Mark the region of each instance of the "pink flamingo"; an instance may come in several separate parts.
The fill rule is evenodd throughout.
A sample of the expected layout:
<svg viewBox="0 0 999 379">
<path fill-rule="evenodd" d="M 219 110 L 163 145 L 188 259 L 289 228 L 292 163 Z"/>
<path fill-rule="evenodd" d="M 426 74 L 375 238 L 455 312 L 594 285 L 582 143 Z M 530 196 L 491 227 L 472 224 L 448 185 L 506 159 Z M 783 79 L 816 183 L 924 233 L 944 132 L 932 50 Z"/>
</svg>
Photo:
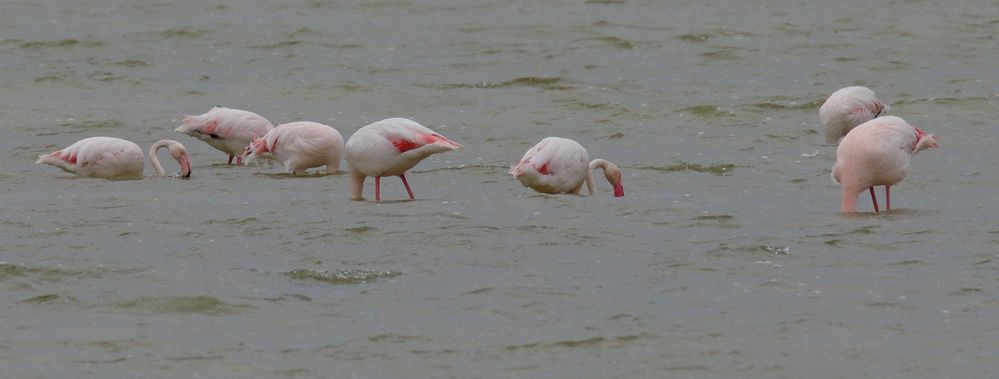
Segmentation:
<svg viewBox="0 0 999 379">
<path fill-rule="evenodd" d="M 76 142 L 65 148 L 39 157 L 35 164 L 45 163 L 81 177 L 87 177 L 117 179 L 138 178 L 142 176 L 144 167 L 144 157 L 141 149 L 134 142 L 112 137 L 90 137 Z M 186 150 L 183 145 L 175 141 L 161 140 L 150 149 L 150 161 L 160 177 L 165 175 L 159 161 L 155 158 L 155 153 L 159 148 L 168 147 L 172 156 L 177 160 L 181 167 L 181 176 L 190 176 L 191 169 Z"/>
<path fill-rule="evenodd" d="M 175 129 L 177 132 L 200 139 L 216 149 L 229 154 L 227 164 L 231 165 L 234 157 L 237 157 L 237 165 L 242 164 L 242 157 L 240 156 L 253 139 L 263 136 L 273 128 L 271 122 L 253 112 L 222 107 L 214 107 L 209 112 L 196 116 L 185 116 L 182 125 Z"/>
<path fill-rule="evenodd" d="M 827 143 L 835 144 L 853 128 L 863 123 L 879 116 L 888 108 L 877 96 L 873 91 L 866 87 L 860 86 L 850 86 L 835 91 L 820 108 L 819 113 L 820 119 L 825 129 Z"/>
<path fill-rule="evenodd" d="M 885 185 L 886 210 L 890 212 L 890 187 L 902 181 L 906 177 L 912 155 L 925 149 L 938 147 L 936 137 L 910 125 L 900 118 L 892 115 L 874 119 L 857 126 L 844 137 L 837 149 L 837 160 L 832 170 L 832 179 L 841 185 L 842 195 L 841 212 L 854 212 L 856 208 L 857 198 L 864 189 L 869 189 L 876 213 L 879 211 L 874 186 Z"/>
<path fill-rule="evenodd" d="M 346 154 L 353 185 L 352 198 L 356 200 L 364 200 L 362 196 L 364 181 L 367 176 L 375 176 L 375 200 L 380 202 L 380 179 L 384 176 L 400 176 L 411 200 L 415 199 L 404 173 L 429 156 L 433 154 L 459 149 L 461 145 L 448 139 L 436 132 L 423 126 L 416 122 L 405 118 L 390 118 L 362 127 L 350 137 L 346 145 Z"/>
<path fill-rule="evenodd" d="M 593 182 L 592 171 L 598 167 L 603 169 L 605 177 L 613 187 L 615 198 L 624 196 L 621 170 L 611 162 L 601 159 L 590 161 L 587 150 L 575 140 L 557 137 L 547 137 L 526 152 L 519 162 L 510 169 L 509 173 L 524 185 L 538 192 L 550 194 L 567 193 L 578 195 L 585 180 L 589 196 L 593 196 L 595 191 Z"/>
<path fill-rule="evenodd" d="M 299 175 L 304 174 L 306 169 L 314 167 L 326 166 L 327 173 L 339 172 L 340 164 L 344 149 L 344 142 L 340 133 L 330 126 L 314 122 L 303 121 L 284 124 L 280 125 L 266 133 L 263 137 L 253 140 L 243 153 L 241 158 L 248 158 L 247 162 L 259 159 L 273 159 L 283 163 L 287 171 Z"/>
</svg>

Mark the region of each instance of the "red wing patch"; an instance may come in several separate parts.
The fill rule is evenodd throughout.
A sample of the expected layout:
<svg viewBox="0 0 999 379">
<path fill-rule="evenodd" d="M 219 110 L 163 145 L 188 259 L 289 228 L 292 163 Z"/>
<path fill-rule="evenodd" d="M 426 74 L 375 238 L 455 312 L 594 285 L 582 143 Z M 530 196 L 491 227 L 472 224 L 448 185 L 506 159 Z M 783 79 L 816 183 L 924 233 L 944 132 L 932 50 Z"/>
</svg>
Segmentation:
<svg viewBox="0 0 999 379">
<path fill-rule="evenodd" d="M 215 129 L 217 128 L 219 123 L 218 120 L 213 119 L 208 122 L 204 127 L 200 128 L 201 133 L 207 135 L 214 134 Z"/>
<path fill-rule="evenodd" d="M 537 171 L 542 174 L 546 175 L 550 175 L 551 174 L 550 169 L 550 160 L 549 162 L 545 162 L 542 166 L 538 167 L 537 166 Z"/>
<path fill-rule="evenodd" d="M 421 134 L 417 137 L 417 141 L 400 138 L 389 139 L 397 150 L 401 153 L 428 145 L 447 140 L 442 137 L 432 134 Z M 452 145 L 454 143 L 449 141 Z"/>
<path fill-rule="evenodd" d="M 407 151 L 415 149 L 424 146 L 424 144 L 419 143 L 405 139 L 392 139 L 391 142 L 398 152 L 403 153 Z"/>
<path fill-rule="evenodd" d="M 73 153 L 75 154 L 65 155 L 60 158 L 67 162 L 75 165 L 77 162 L 77 154 Z"/>
</svg>

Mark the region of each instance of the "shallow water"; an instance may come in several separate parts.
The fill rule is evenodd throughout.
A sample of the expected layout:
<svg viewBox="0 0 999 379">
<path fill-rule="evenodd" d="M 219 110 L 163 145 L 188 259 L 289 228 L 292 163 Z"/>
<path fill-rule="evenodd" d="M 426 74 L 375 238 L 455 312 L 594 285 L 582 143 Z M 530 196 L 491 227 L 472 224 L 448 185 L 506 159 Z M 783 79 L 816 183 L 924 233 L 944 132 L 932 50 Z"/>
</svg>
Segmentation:
<svg viewBox="0 0 999 379">
<path fill-rule="evenodd" d="M 692 1 L 557 1 L 540 4 L 511 1 L 144 1 L 85 0 L 73 3 L 13 0 L 0 12 L 0 120 L 1 236 L 0 263 L 0 366 L 4 377 L 436 377 L 995 377 L 999 330 L 999 225 L 994 146 L 999 103 L 996 78 L 999 1 L 892 1 L 878 8 L 859 1 L 814 3 L 755 0 L 721 6 Z M 426 159 L 408 177 L 418 200 L 409 202 L 399 180 L 386 178 L 382 203 L 350 201 L 347 175 L 292 177 L 275 168 L 226 167 L 223 155 L 201 142 L 172 132 L 184 114 L 200 114 L 215 104 L 250 109 L 278 123 L 309 119 L 335 126 L 346 137 L 367 123 L 391 116 L 410 117 L 465 145 L 463 149 Z M 852 84 L 868 85 L 892 106 L 889 111 L 940 137 L 941 147 L 917 155 L 908 179 L 894 189 L 892 214 L 839 215 L 839 190 L 828 177 L 836 152 L 818 133 L 817 106 L 835 89 Z M 95 180 L 74 178 L 54 168 L 32 165 L 37 156 L 93 135 L 114 135 L 146 147 L 162 137 L 182 141 L 192 154 L 193 179 Z M 511 162 L 548 134 L 573 138 L 624 169 L 626 197 L 615 199 L 605 182 L 595 198 L 535 194 L 505 174 Z M 872 210 L 865 194 L 859 208 Z"/>
</svg>

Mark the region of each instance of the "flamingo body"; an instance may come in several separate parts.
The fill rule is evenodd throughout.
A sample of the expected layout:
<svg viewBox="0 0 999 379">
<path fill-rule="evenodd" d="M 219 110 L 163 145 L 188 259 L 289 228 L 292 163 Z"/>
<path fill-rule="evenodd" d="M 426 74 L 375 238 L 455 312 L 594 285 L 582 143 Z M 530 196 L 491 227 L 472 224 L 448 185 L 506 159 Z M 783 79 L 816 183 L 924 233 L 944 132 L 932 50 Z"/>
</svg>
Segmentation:
<svg viewBox="0 0 999 379">
<path fill-rule="evenodd" d="M 349 138 L 346 145 L 346 155 L 353 182 L 353 199 L 362 199 L 363 181 L 368 176 L 376 177 L 376 200 L 380 200 L 380 178 L 384 176 L 400 176 L 409 193 L 411 199 L 415 199 L 404 174 L 422 160 L 434 154 L 459 149 L 461 145 L 448 139 L 440 134 L 411 120 L 403 118 L 390 118 L 362 127 Z"/>
<path fill-rule="evenodd" d="M 824 102 L 819 111 L 820 120 L 825 130 L 826 139 L 827 143 L 835 144 L 853 128 L 861 124 L 877 117 L 888 108 L 877 96 L 874 91 L 862 86 L 851 86 L 837 90 Z"/>
<path fill-rule="evenodd" d="M 288 173 L 304 174 L 306 169 L 325 165 L 328 173 L 338 172 L 344 151 L 344 142 L 340 133 L 330 126 L 314 122 L 304 121 L 284 124 L 280 125 L 266 133 L 263 137 L 255 139 L 245 150 L 242 157 L 251 160 L 270 158 L 281 162 Z"/>
<path fill-rule="evenodd" d="M 209 112 L 196 116 L 186 116 L 183 120 L 183 124 L 174 131 L 197 138 L 205 142 L 216 149 L 228 154 L 228 163 L 231 164 L 234 157 L 238 157 L 237 164 L 241 164 L 241 155 L 246 147 L 256 138 L 262 137 L 273 128 L 271 122 L 255 113 L 247 111 L 222 107 L 214 107 Z"/>
<path fill-rule="evenodd" d="M 571 139 L 556 137 L 547 137 L 526 152 L 519 162 L 510 169 L 509 174 L 513 175 L 521 184 L 538 192 L 551 194 L 566 193 L 578 195 L 585 181 L 589 197 L 594 194 L 592 171 L 598 167 L 603 168 L 606 179 L 614 188 L 615 197 L 620 197 L 624 195 L 620 168 L 612 163 L 601 159 L 590 161 L 587 150 L 577 142 Z"/>
<path fill-rule="evenodd" d="M 893 116 L 887 116 L 874 119 L 857 126 L 844 137 L 837 149 L 837 160 L 832 170 L 832 179 L 841 185 L 842 197 L 841 212 L 855 212 L 858 195 L 865 190 L 870 190 L 876 211 L 878 210 L 873 186 L 886 186 L 886 209 L 890 211 L 890 187 L 900 182 L 907 176 L 912 155 L 922 150 L 938 146 L 936 137 L 910 125 L 901 118 Z"/>
<path fill-rule="evenodd" d="M 134 142 L 112 137 L 90 137 L 78 141 L 63 149 L 39 157 L 35 164 L 45 163 L 81 177 L 108 178 L 136 178 L 141 177 L 144 169 L 143 152 Z"/>
</svg>

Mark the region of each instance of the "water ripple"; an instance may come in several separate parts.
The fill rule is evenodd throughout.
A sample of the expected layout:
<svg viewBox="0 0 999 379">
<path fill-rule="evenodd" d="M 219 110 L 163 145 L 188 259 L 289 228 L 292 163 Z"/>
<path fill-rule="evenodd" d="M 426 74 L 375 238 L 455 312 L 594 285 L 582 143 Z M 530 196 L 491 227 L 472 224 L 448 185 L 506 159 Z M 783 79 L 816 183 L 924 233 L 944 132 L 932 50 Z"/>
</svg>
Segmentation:
<svg viewBox="0 0 999 379">
<path fill-rule="evenodd" d="M 320 281 L 332 284 L 363 284 L 373 280 L 385 278 L 390 278 L 401 275 L 401 272 L 393 271 L 348 270 L 320 271 L 308 269 L 295 269 L 285 274 L 296 280 L 313 280 Z"/>
</svg>

